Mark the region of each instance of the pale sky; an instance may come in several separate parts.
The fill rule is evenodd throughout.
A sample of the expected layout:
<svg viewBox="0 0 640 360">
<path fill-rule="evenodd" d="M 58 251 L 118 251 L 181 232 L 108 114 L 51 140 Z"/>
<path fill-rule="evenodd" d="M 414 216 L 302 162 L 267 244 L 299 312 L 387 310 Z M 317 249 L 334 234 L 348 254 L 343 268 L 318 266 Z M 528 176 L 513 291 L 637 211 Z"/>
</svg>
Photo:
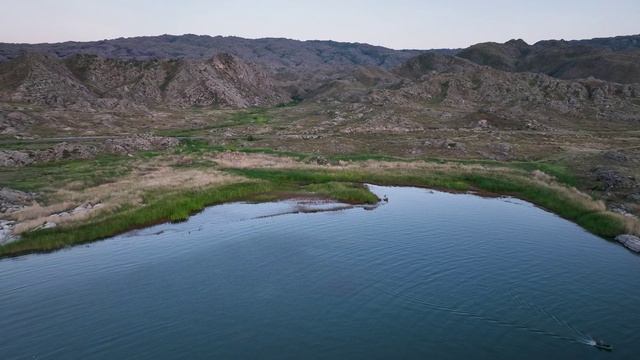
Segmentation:
<svg viewBox="0 0 640 360">
<path fill-rule="evenodd" d="M 413 48 L 420 49 L 465 47 L 475 43 L 489 41 L 503 42 L 513 38 L 521 38 L 530 43 L 546 39 L 579 39 L 640 33 L 640 0 L 427 0 L 366 1 L 360 0 L 276 0 L 270 1 L 248 0 L 194 0 L 172 1 L 150 0 L 0 0 L 0 42 L 26 42 L 30 43 L 98 40 L 132 36 L 192 33 L 202 35 L 231 35 L 250 38 L 281 37 L 304 40 L 330 40 L 368 43 L 394 48 Z"/>
</svg>

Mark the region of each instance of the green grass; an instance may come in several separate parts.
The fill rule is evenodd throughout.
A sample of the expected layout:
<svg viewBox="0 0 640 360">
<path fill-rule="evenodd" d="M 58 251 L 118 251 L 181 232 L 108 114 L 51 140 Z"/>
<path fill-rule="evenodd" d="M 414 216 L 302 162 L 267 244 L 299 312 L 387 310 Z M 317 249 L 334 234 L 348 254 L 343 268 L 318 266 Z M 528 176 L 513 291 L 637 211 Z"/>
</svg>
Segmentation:
<svg viewBox="0 0 640 360">
<path fill-rule="evenodd" d="M 80 187 L 86 187 L 95 186 L 125 175 L 131 170 L 130 163 L 130 158 L 122 156 L 104 155 L 91 160 L 73 160 L 38 164 L 22 167 L 0 168 L 0 185 L 24 191 L 41 191 L 45 189 L 55 189 L 71 182 L 77 182 Z"/>
<path fill-rule="evenodd" d="M 195 139 L 181 139 L 181 145 L 176 149 L 176 153 L 183 154 L 189 154 L 202 155 L 207 153 L 211 153 L 229 151 L 235 151 L 245 153 L 257 153 L 280 156 L 290 157 L 299 160 L 304 160 L 313 157 L 313 154 L 308 154 L 296 152 L 275 150 L 270 148 L 246 147 L 212 145 L 203 140 Z"/>
<path fill-rule="evenodd" d="M 464 164 L 468 165 L 475 164 L 490 167 L 511 168 L 509 169 L 521 170 L 527 173 L 535 170 L 539 170 L 556 178 L 560 182 L 566 185 L 573 186 L 577 186 L 577 180 L 574 174 L 570 171 L 568 167 L 561 163 L 557 163 L 534 161 L 503 161 L 474 159 L 468 160 L 446 159 L 437 159 L 431 158 L 426 160 L 429 161 L 439 163 L 447 163 L 445 162 Z"/>
<path fill-rule="evenodd" d="M 227 119 L 220 121 L 211 123 L 205 126 L 195 128 L 179 129 L 167 129 L 156 131 L 155 133 L 160 136 L 183 137 L 192 137 L 205 135 L 209 130 L 232 127 L 246 125 L 262 125 L 270 123 L 272 119 L 268 113 L 268 109 L 264 108 L 254 108 L 254 109 L 238 111 L 231 114 Z"/>
<path fill-rule="evenodd" d="M 531 182 L 526 176 L 498 174 L 487 172 L 459 171 L 426 172 L 406 171 L 396 171 L 392 173 L 371 173 L 359 171 L 284 170 L 258 169 L 234 169 L 234 173 L 251 178 L 261 179 L 276 183 L 319 184 L 335 182 L 370 183 L 385 185 L 428 187 L 445 190 L 463 191 L 474 190 L 492 194 L 509 195 L 531 202 L 560 216 L 573 221 L 592 233 L 607 238 L 611 238 L 624 232 L 624 224 L 617 218 L 608 213 L 584 208 L 583 205 L 562 192 Z"/>
<path fill-rule="evenodd" d="M 323 195 L 338 201 L 350 204 L 377 204 L 380 200 L 378 197 L 361 184 L 334 182 L 326 182 L 328 183 L 311 184 L 304 187 L 304 189 L 315 194 Z"/>
<path fill-rule="evenodd" d="M 302 102 L 303 100 L 302 98 L 298 96 L 294 96 L 290 102 L 277 104 L 275 107 L 278 108 L 285 108 L 292 107 L 296 106 Z"/>
<path fill-rule="evenodd" d="M 150 202 L 140 208 L 124 209 L 116 213 L 93 222 L 70 227 L 63 227 L 34 231 L 23 234 L 20 241 L 0 247 L 0 257 L 17 255 L 36 252 L 45 252 L 63 248 L 68 246 L 90 242 L 112 236 L 132 229 L 141 228 L 168 221 L 176 222 L 185 220 L 191 215 L 201 210 L 207 206 L 232 201 L 248 200 L 257 195 L 275 191 L 278 187 L 266 182 L 250 183 L 245 182 L 204 190 L 183 192 L 160 196 L 152 196 L 146 200 Z"/>
<path fill-rule="evenodd" d="M 470 189 L 469 184 L 458 177 L 444 172 L 421 173 L 406 171 L 397 171 L 393 174 L 389 173 L 379 173 L 356 171 L 309 170 L 297 169 L 275 170 L 271 169 L 231 169 L 230 171 L 236 174 L 251 178 L 266 180 L 274 183 L 306 185 L 311 184 L 320 184 L 334 182 L 359 183 L 373 183 L 381 185 L 398 186 L 410 186 L 429 187 L 459 191 L 465 191 Z"/>
<path fill-rule="evenodd" d="M 266 124 L 271 121 L 271 117 L 267 113 L 266 109 L 260 108 L 250 110 L 237 112 L 233 114 L 227 123 L 229 126 L 233 126 L 251 124 Z"/>
</svg>

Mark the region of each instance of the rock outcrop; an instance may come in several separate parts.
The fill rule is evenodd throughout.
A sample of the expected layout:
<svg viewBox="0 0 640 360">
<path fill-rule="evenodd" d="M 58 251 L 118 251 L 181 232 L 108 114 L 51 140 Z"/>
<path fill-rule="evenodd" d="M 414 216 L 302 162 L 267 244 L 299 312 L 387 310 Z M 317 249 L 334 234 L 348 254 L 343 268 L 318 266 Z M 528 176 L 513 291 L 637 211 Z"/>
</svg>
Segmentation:
<svg viewBox="0 0 640 360">
<path fill-rule="evenodd" d="M 617 241 L 623 245 L 630 250 L 636 252 L 636 253 L 640 253 L 640 238 L 636 236 L 627 234 L 623 235 L 620 235 L 615 238 L 616 242 Z"/>
<path fill-rule="evenodd" d="M 24 207 L 32 204 L 35 200 L 35 195 L 33 194 L 5 187 L 0 189 L 0 214 L 3 214 L 19 210 Z"/>
</svg>

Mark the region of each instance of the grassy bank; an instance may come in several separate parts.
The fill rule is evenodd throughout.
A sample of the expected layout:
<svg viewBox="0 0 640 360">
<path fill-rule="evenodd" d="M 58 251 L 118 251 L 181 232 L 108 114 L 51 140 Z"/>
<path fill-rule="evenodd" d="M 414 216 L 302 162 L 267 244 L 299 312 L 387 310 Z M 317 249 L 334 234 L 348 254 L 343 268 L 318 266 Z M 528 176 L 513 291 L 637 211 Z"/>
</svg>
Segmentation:
<svg viewBox="0 0 640 360">
<path fill-rule="evenodd" d="M 625 224 L 619 217 L 598 207 L 596 202 L 581 196 L 567 188 L 545 184 L 519 175 L 505 172 L 453 170 L 427 173 L 415 171 L 374 172 L 360 171 L 330 171 L 296 170 L 246 169 L 237 169 L 233 172 L 251 178 L 262 179 L 277 183 L 319 184 L 332 182 L 373 183 L 381 185 L 429 187 L 443 190 L 464 191 L 472 190 L 497 195 L 509 195 L 529 201 L 562 217 L 575 222 L 592 233 L 608 239 L 625 232 Z"/>
<path fill-rule="evenodd" d="M 297 196 L 318 196 L 352 204 L 375 204 L 380 200 L 361 184 L 336 183 L 325 183 L 306 186 L 297 186 L 292 183 L 281 183 L 266 181 L 249 181 L 212 188 L 172 193 L 149 193 L 145 200 L 145 205 L 138 207 L 125 207 L 113 213 L 92 220 L 83 224 L 31 231 L 23 234 L 21 240 L 0 247 L 0 257 L 15 256 L 29 253 L 46 252 L 102 239 L 135 229 L 142 228 L 165 222 L 178 222 L 187 220 L 191 216 L 208 206 L 235 201 L 268 201 Z"/>
<path fill-rule="evenodd" d="M 557 162 L 533 161 L 509 161 L 483 160 L 477 159 L 473 160 L 433 158 L 427 157 L 403 157 L 380 154 L 362 153 L 353 153 L 351 154 L 331 155 L 323 156 L 329 163 L 337 164 L 341 161 L 346 162 L 380 161 L 387 162 L 404 162 L 408 163 L 418 161 L 443 164 L 448 163 L 467 165 L 479 165 L 497 168 L 507 168 L 529 172 L 536 170 L 542 171 L 557 178 L 558 181 L 571 186 L 575 186 L 577 182 L 575 177 L 565 165 Z M 234 151 L 249 154 L 264 154 L 291 158 L 301 161 L 309 161 L 318 158 L 318 154 L 310 153 L 276 150 L 270 148 L 212 145 L 205 140 L 189 138 L 182 138 L 180 147 L 175 151 L 180 154 L 191 154 L 200 155 L 210 153 L 228 151 Z"/>
<path fill-rule="evenodd" d="M 70 160 L 37 164 L 21 167 L 0 167 L 0 184 L 15 189 L 26 191 L 40 191 L 46 188 L 59 188 L 65 184 L 76 183 L 84 187 L 94 186 L 123 176 L 130 172 L 132 159 L 124 156 L 102 155 L 94 159 L 88 160 Z"/>
<path fill-rule="evenodd" d="M 599 203 L 572 189 L 558 183 L 534 179 L 524 169 L 440 165 L 434 165 L 429 170 L 412 168 L 384 169 L 271 169 L 254 168 L 246 169 L 226 169 L 225 171 L 244 178 L 241 182 L 196 190 L 147 193 L 143 205 L 136 207 L 123 207 L 113 212 L 91 219 L 80 224 L 60 226 L 56 228 L 29 232 L 22 234 L 22 240 L 0 247 L 0 257 L 4 257 L 36 252 L 45 252 L 102 239 L 134 229 L 141 228 L 164 222 L 184 221 L 191 215 L 208 206 L 233 201 L 266 201 L 303 195 L 313 195 L 353 204 L 374 204 L 380 200 L 361 184 L 366 183 L 394 186 L 412 186 L 432 188 L 458 192 L 475 191 L 486 194 L 509 195 L 529 201 L 578 224 L 594 234 L 609 238 L 625 232 L 625 225 L 619 217 L 606 211 Z"/>
<path fill-rule="evenodd" d="M 153 195 L 146 205 L 138 208 L 127 208 L 121 209 L 117 212 L 84 224 L 79 225 L 33 231 L 22 234 L 22 240 L 0 247 L 0 256 L 13 256 L 27 253 L 52 251 L 72 245 L 85 243 L 109 237 L 132 229 L 141 228 L 164 222 L 185 220 L 192 214 L 207 206 L 232 201 L 248 200 L 255 196 L 274 191 L 274 186 L 267 182 L 252 182 L 228 185 L 217 188 L 179 193 L 163 196 Z"/>
</svg>

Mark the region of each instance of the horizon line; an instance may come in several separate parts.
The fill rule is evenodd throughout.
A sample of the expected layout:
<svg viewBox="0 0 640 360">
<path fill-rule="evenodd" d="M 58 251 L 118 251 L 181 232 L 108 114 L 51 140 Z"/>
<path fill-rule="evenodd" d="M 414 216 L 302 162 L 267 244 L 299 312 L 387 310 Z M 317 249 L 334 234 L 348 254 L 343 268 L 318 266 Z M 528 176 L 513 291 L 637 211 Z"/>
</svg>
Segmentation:
<svg viewBox="0 0 640 360">
<path fill-rule="evenodd" d="M 80 41 L 76 40 L 69 40 L 54 42 L 6 42 L 0 41 L 0 44 L 11 45 L 52 45 L 70 43 L 89 43 L 105 41 L 111 41 L 144 38 L 157 38 L 165 36 L 178 37 L 191 36 L 215 38 L 236 38 L 246 40 L 284 40 L 302 42 L 330 42 L 346 44 L 366 45 L 400 51 L 407 50 L 407 51 L 416 50 L 449 50 L 464 49 L 459 47 L 445 47 L 424 49 L 412 48 L 395 48 L 363 42 L 353 41 L 340 41 L 328 39 L 297 39 L 293 38 L 272 36 L 258 37 L 253 38 L 233 35 L 223 35 L 197 34 L 193 33 L 173 34 L 165 33 L 157 35 L 147 35 L 125 36 L 93 40 Z M 609 36 L 602 36 L 590 38 L 572 39 L 544 39 L 532 43 L 528 43 L 524 40 L 520 38 L 513 38 L 503 43 L 492 41 L 488 41 L 476 43 L 468 46 L 485 43 L 491 43 L 504 44 L 512 40 L 523 41 L 529 45 L 534 45 L 541 42 L 556 41 L 564 41 L 568 42 L 575 41 L 583 41 L 612 38 L 640 36 L 640 32 L 636 34 L 628 34 Z"/>
</svg>

